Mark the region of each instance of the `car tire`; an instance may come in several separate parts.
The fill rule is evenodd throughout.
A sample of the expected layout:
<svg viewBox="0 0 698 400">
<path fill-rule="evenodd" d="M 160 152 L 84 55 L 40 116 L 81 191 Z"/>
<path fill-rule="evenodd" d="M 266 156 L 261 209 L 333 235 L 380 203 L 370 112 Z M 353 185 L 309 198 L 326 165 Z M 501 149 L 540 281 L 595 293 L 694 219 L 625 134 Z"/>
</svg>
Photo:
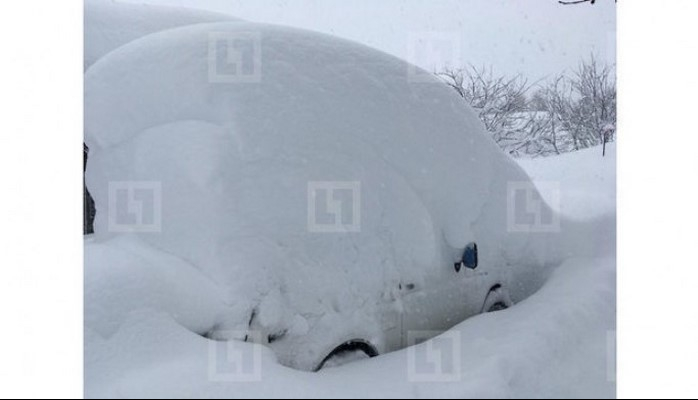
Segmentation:
<svg viewBox="0 0 698 400">
<path fill-rule="evenodd" d="M 489 292 L 482 306 L 481 313 L 488 313 L 500 311 L 507 309 L 513 306 L 513 302 L 510 297 L 508 292 L 500 285 L 495 285 Z"/>
<path fill-rule="evenodd" d="M 330 353 L 320 364 L 315 371 L 318 371 L 324 368 L 329 368 L 336 367 L 356 361 L 375 357 L 379 355 L 376 349 L 366 342 L 360 341 L 356 341 L 352 342 L 348 342 L 340 346 Z"/>
</svg>

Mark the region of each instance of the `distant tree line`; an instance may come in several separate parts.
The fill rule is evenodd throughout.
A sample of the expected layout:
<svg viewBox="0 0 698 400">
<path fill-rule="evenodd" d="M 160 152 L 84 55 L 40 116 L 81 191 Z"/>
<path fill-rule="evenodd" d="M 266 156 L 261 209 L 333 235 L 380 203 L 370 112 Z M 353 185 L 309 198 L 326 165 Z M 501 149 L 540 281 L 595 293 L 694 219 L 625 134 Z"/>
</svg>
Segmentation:
<svg viewBox="0 0 698 400">
<path fill-rule="evenodd" d="M 616 114 L 616 84 L 614 67 L 601 64 L 592 56 L 570 73 L 563 73 L 540 82 L 531 83 L 521 75 L 506 77 L 495 74 L 492 68 L 469 66 L 456 69 L 445 69 L 436 74 L 475 109 L 484 126 L 503 150 L 514 156 L 545 156 L 573 151 L 604 144 L 615 139 Z"/>
</svg>

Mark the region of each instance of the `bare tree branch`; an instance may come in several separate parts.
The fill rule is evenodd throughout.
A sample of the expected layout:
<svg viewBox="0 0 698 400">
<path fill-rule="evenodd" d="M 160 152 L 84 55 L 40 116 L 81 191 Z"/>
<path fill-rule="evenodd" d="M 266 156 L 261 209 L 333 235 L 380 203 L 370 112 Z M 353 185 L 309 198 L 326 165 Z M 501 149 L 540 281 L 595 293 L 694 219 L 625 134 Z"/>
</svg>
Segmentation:
<svg viewBox="0 0 698 400">
<path fill-rule="evenodd" d="M 589 2 L 592 4 L 594 4 L 596 0 L 559 0 L 558 2 L 561 4 L 565 5 L 569 5 L 578 4 Z"/>
<path fill-rule="evenodd" d="M 519 75 L 511 77 L 495 75 L 492 68 L 469 66 L 457 69 L 448 68 L 437 74 L 445 83 L 456 91 L 477 113 L 485 128 L 504 151 L 514 156 L 526 155 L 544 156 L 578 150 L 611 141 L 615 133 L 616 103 L 615 73 L 612 66 L 599 64 L 593 55 L 589 59 L 581 62 L 578 68 L 570 74 L 561 74 L 544 82 L 529 83 L 527 79 Z"/>
<path fill-rule="evenodd" d="M 559 0 L 558 3 L 565 5 L 572 5 L 586 3 L 595 4 L 597 0 Z M 617 0 L 613 0 L 616 2 L 617 4 Z"/>
</svg>

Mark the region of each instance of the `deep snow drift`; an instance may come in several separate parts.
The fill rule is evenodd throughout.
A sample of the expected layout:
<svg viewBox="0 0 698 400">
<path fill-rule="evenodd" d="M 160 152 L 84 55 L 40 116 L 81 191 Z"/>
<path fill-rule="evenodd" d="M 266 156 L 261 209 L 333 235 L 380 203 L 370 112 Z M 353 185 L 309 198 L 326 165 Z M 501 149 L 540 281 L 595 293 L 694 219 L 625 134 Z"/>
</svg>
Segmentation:
<svg viewBox="0 0 698 400">
<path fill-rule="evenodd" d="M 559 201 L 550 197 L 551 191 L 540 191 L 543 198 L 554 208 L 564 214 L 584 219 L 598 217 L 608 213 L 614 213 L 616 206 L 616 143 L 609 143 L 607 147 L 607 154 L 603 158 L 601 147 L 595 147 L 557 156 L 539 159 L 518 159 L 519 163 L 534 181 L 554 182 L 558 184 L 562 195 Z"/>
<path fill-rule="evenodd" d="M 92 150 L 87 178 L 97 205 L 96 236 L 86 245 L 86 372 L 88 395 L 155 396 L 174 394 L 179 397 L 264 395 L 265 390 L 284 396 L 365 394 L 366 387 L 351 379 L 372 382 L 377 395 L 388 395 L 389 385 L 409 396 L 430 395 L 436 386 L 448 397 L 483 393 L 520 395 L 508 387 L 540 389 L 520 367 L 571 380 L 548 362 L 566 363 L 569 333 L 612 328 L 606 314 L 597 314 L 598 304 L 611 305 L 613 261 L 580 261 L 579 256 L 613 255 L 613 228 L 603 219 L 583 224 L 562 220 L 561 231 L 526 234 L 509 230 L 507 214 L 509 184 L 530 182 L 523 170 L 497 148 L 474 114 L 455 93 L 437 80 L 410 82 L 407 63 L 361 45 L 310 32 L 249 23 L 200 24 L 153 34 L 129 43 L 101 57 L 85 75 L 85 140 Z M 266 384 L 220 384 L 210 381 L 211 342 L 203 336 L 228 339 L 224 332 L 244 332 L 254 319 L 256 329 L 291 342 L 284 352 L 273 346 L 279 363 L 309 370 L 330 349 L 307 346 L 325 341 L 332 346 L 355 337 L 381 340 L 380 307 L 403 279 L 429 288 L 429 282 L 451 276 L 459 250 L 473 240 L 480 245 L 481 257 L 492 268 L 458 289 L 475 299 L 472 304 L 450 302 L 451 287 L 440 286 L 433 306 L 479 310 L 491 280 L 509 276 L 513 298 L 522 301 L 542 286 L 552 266 L 573 258 L 553 278 L 554 285 L 506 313 L 477 318 L 456 328 L 466 366 L 456 377 L 459 384 L 419 385 L 404 377 L 406 351 L 312 376 L 280 367 L 269 350 L 236 341 L 225 342 L 226 353 L 259 352 Z M 359 231 L 339 235 L 314 233 L 308 226 L 309 182 L 360 182 L 361 214 Z M 111 183 L 158 182 L 162 219 L 156 233 L 114 233 Z M 242 41 L 245 46 L 240 59 L 214 57 Z M 240 81 L 231 80 L 230 62 L 250 74 Z M 540 384 L 552 392 L 573 388 L 571 383 L 556 385 L 547 380 Z M 512 320 L 482 323 L 505 315 L 513 315 Z M 577 282 L 586 283 L 597 292 L 594 297 Z M 572 343 L 584 344 L 587 337 L 573 336 Z M 578 267 L 590 263 L 589 276 Z M 501 331 L 502 327 L 516 327 L 518 332 Z M 348 328 L 361 330 L 345 338 Z"/>
<path fill-rule="evenodd" d="M 612 398 L 615 394 L 615 258 L 573 259 L 561 266 L 539 292 L 507 311 L 483 315 L 467 320 L 442 336 L 458 340 L 462 370 L 454 383 L 420 383 L 410 381 L 410 349 L 320 372 L 316 374 L 299 372 L 279 366 L 265 347 L 230 341 L 230 348 L 243 354 L 260 354 L 261 383 L 222 383 L 209 381 L 211 343 L 190 332 L 208 324 L 222 307 L 222 294 L 188 265 L 126 238 L 121 239 L 97 245 L 89 238 L 86 244 L 86 317 L 111 319 L 114 327 L 102 332 L 86 331 L 86 396 L 91 397 L 210 397 L 214 398 L 273 397 L 375 397 L 398 398 L 440 397 L 451 398 L 498 397 L 592 397 Z M 581 172 L 564 178 L 562 187 L 586 187 L 585 198 L 614 197 L 602 183 L 607 179 L 615 179 L 615 163 L 602 163 L 596 149 L 557 157 L 523 162 L 527 169 L 539 171 L 538 178 L 544 181 L 556 180 L 558 171 L 542 167 L 558 161 Z M 601 213 L 614 213 L 615 206 L 609 202 L 595 210 Z M 563 199 L 576 199 L 563 192 Z M 609 157 L 616 157 L 614 147 Z"/>
<path fill-rule="evenodd" d="M 457 354 L 462 370 L 455 382 L 439 383 L 410 382 L 409 358 L 412 348 L 312 374 L 281 367 L 266 347 L 236 341 L 227 343 L 227 350 L 252 357 L 256 350 L 260 355 L 260 382 L 217 382 L 210 379 L 211 343 L 185 329 L 166 311 L 148 308 L 124 316 L 118 331 L 106 339 L 88 330 L 86 336 L 88 351 L 86 357 L 86 396 L 90 398 L 260 398 L 323 398 L 587 398 L 613 398 L 615 393 L 615 263 L 613 259 L 578 259 L 565 262 L 542 290 L 510 310 L 474 317 L 443 335 L 458 341 L 461 351 Z M 92 260 L 109 268 L 112 264 L 106 259 Z M 144 263 L 133 264 L 132 270 L 143 269 Z"/>
</svg>

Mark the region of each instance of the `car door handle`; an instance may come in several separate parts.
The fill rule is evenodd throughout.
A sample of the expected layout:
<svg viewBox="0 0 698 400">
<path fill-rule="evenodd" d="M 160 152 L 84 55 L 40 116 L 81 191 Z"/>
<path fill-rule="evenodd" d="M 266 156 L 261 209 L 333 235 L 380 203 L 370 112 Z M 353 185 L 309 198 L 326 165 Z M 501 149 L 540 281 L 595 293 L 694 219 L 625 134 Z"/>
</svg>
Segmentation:
<svg viewBox="0 0 698 400">
<path fill-rule="evenodd" d="M 400 290 L 406 291 L 409 292 L 415 291 L 417 288 L 416 284 L 412 283 L 407 283 L 409 284 L 401 284 L 400 286 Z"/>
</svg>

